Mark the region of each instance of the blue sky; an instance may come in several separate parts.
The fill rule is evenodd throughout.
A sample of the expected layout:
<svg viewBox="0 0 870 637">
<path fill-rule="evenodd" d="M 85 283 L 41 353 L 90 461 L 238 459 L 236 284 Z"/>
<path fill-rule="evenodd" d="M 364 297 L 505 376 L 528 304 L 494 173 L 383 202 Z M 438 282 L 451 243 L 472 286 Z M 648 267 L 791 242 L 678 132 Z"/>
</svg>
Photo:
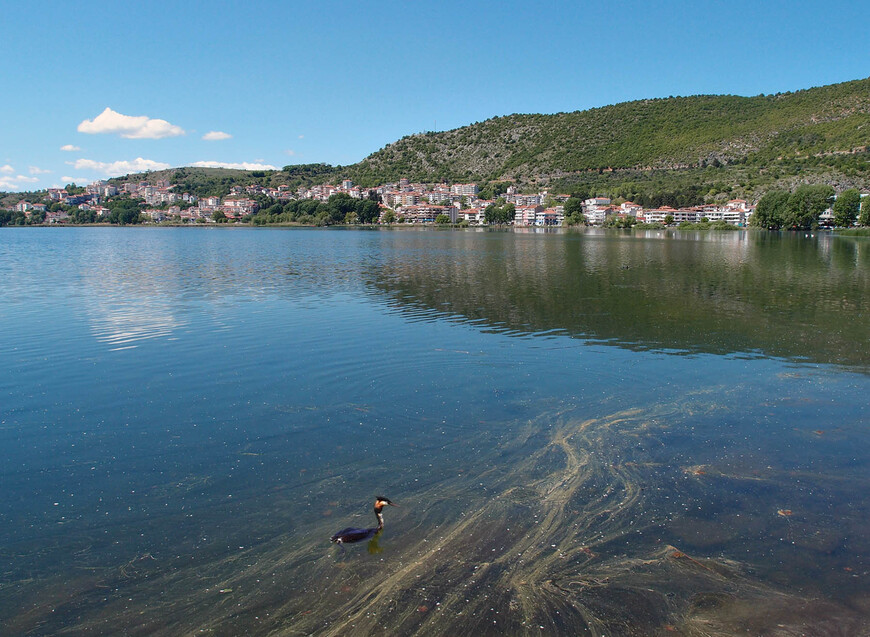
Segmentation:
<svg viewBox="0 0 870 637">
<path fill-rule="evenodd" d="M 866 2 L 622 1 L 598 2 L 457 2 L 293 2 L 95 2 L 1 1 L 4 96 L 0 101 L 0 190 L 31 190 L 74 181 L 80 184 L 145 168 L 202 164 L 256 167 L 318 162 L 349 165 L 405 135 L 430 130 L 447 130 L 500 115 L 582 110 L 629 100 L 674 95 L 775 93 L 870 76 L 870 33 Z"/>
</svg>

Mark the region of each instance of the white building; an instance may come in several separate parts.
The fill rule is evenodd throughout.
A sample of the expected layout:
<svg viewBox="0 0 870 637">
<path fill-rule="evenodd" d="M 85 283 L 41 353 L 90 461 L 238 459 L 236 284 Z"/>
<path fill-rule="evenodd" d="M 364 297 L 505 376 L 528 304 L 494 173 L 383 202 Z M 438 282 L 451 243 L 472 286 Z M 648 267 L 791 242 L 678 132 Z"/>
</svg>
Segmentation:
<svg viewBox="0 0 870 637">
<path fill-rule="evenodd" d="M 453 184 L 451 187 L 451 192 L 458 195 L 463 196 L 474 196 L 479 193 L 479 189 L 477 184 L 472 183 L 470 184 Z"/>
</svg>

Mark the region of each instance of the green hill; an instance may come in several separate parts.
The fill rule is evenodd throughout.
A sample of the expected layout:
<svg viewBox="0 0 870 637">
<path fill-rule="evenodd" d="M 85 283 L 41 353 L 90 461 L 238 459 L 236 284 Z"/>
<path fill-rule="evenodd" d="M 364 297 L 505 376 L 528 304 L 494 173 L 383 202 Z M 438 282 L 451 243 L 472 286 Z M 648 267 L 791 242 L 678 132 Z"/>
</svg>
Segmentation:
<svg viewBox="0 0 870 637">
<path fill-rule="evenodd" d="M 450 180 L 508 180 L 520 183 L 560 181 L 573 174 L 624 169 L 645 170 L 656 169 L 677 170 L 740 162 L 758 163 L 830 153 L 854 153 L 870 144 L 870 78 L 790 93 L 752 97 L 726 96 L 698 96 L 634 101 L 589 110 L 549 115 L 509 115 L 446 132 L 411 135 L 389 145 L 348 170 L 360 183 L 392 180 L 402 176 L 415 180 L 442 178 Z"/>
<path fill-rule="evenodd" d="M 510 181 L 527 190 L 544 187 L 553 191 L 598 193 L 644 201 L 686 203 L 730 197 L 756 197 L 769 187 L 791 188 L 800 183 L 828 183 L 839 190 L 848 187 L 870 188 L 870 78 L 787 93 L 751 97 L 729 96 L 694 96 L 634 101 L 583 111 L 545 115 L 508 115 L 444 132 L 410 135 L 388 145 L 353 166 L 337 167 L 321 164 L 289 166 L 280 171 L 260 173 L 187 168 L 151 173 L 145 179 L 165 178 L 185 184 L 187 190 L 200 194 L 225 194 L 233 184 L 257 182 L 263 185 L 298 185 L 338 181 L 347 177 L 365 187 L 405 178 L 426 182 L 439 181 L 492 183 Z"/>
</svg>

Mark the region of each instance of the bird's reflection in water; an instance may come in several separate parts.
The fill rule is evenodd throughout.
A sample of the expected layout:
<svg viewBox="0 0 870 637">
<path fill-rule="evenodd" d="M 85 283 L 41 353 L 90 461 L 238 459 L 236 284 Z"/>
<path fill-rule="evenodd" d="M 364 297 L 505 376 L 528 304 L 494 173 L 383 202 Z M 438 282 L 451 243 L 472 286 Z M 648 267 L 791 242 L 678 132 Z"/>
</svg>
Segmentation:
<svg viewBox="0 0 870 637">
<path fill-rule="evenodd" d="M 368 543 L 367 547 L 368 553 L 373 555 L 382 553 L 384 549 L 379 544 L 379 538 L 382 532 L 377 532 Z"/>
</svg>

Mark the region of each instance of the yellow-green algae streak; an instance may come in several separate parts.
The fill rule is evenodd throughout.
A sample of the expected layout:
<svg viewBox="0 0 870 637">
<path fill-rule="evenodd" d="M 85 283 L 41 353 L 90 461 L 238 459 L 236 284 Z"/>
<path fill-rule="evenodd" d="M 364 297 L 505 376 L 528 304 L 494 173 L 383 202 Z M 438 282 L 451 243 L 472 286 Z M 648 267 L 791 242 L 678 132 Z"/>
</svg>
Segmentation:
<svg viewBox="0 0 870 637">
<path fill-rule="evenodd" d="M 80 620 L 58 634 L 105 633 L 110 626 L 125 634 L 402 635 L 610 635 L 857 634 L 868 630 L 866 595 L 845 604 L 794 594 L 754 575 L 754 564 L 723 556 L 724 551 L 691 552 L 661 539 L 662 529 L 671 525 L 689 534 L 712 534 L 711 544 L 727 545 L 738 530 L 660 511 L 657 468 L 633 450 L 664 444 L 669 430 L 727 408 L 711 401 L 711 395 L 695 395 L 676 403 L 618 411 L 600 418 L 574 419 L 570 411 L 548 413 L 522 427 L 524 433 L 497 453 L 512 457 L 507 466 L 482 472 L 473 479 L 487 488 L 469 491 L 471 467 L 399 502 L 400 508 L 388 508 L 386 530 L 367 547 L 335 548 L 327 541 L 337 522 L 329 516 L 300 536 L 283 535 L 262 546 L 192 567 L 168 570 L 149 554 L 138 555 L 114 569 L 95 569 L 61 582 L 29 582 L 31 597 L 22 613 L 5 628 L 11 633 L 38 631 L 50 608 L 67 605 L 91 608 Z M 687 482 L 742 480 L 775 486 L 795 478 L 772 470 L 730 476 L 708 464 L 680 468 Z M 760 515 L 798 535 L 817 536 L 826 529 L 792 526 L 792 512 L 763 511 Z M 323 495 L 337 492 L 337 479 L 317 485 Z M 100 595 L 121 588 L 125 596 L 99 603 Z"/>
</svg>

